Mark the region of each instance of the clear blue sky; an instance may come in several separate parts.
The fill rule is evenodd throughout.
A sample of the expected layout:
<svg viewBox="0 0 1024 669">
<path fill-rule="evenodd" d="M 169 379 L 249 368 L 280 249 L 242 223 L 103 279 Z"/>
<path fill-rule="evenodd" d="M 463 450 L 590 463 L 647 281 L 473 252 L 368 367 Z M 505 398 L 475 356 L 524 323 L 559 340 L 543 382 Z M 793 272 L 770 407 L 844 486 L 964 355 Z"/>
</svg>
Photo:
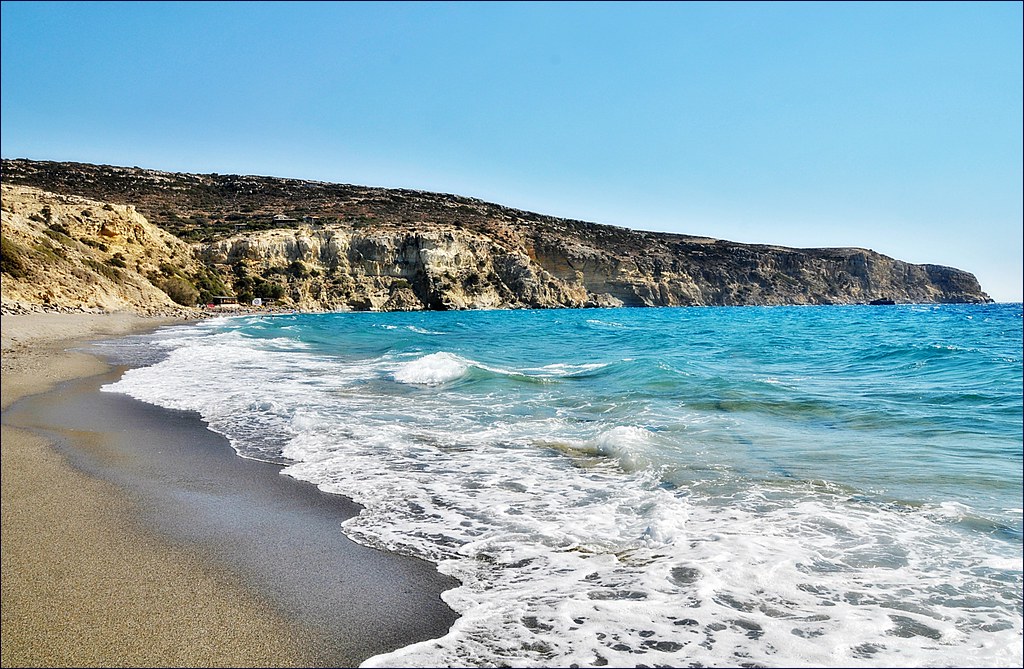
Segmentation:
<svg viewBox="0 0 1024 669">
<path fill-rule="evenodd" d="M 2 12 L 2 156 L 139 166 L 172 171 L 258 174 L 457 193 L 539 212 L 637 228 L 793 246 L 861 246 L 912 262 L 945 264 L 972 271 L 995 300 L 1022 301 L 1022 3 L 430 3 L 181 3 L 3 2 Z"/>
</svg>

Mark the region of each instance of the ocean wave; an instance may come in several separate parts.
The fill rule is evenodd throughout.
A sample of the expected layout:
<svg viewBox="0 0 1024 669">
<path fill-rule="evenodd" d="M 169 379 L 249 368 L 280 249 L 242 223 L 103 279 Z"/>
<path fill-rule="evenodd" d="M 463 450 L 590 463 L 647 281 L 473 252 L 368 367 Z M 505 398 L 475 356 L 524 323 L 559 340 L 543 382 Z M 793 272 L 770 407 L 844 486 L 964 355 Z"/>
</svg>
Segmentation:
<svg viewBox="0 0 1024 669">
<path fill-rule="evenodd" d="M 592 326 L 611 328 L 622 328 L 626 327 L 624 324 L 616 321 L 609 321 L 598 319 L 587 319 L 586 323 Z"/>
<path fill-rule="evenodd" d="M 656 457 L 653 453 L 656 434 L 644 428 L 620 425 L 604 431 L 592 438 L 574 445 L 573 450 L 581 454 L 598 455 L 613 459 L 624 471 L 633 472 L 649 467 Z"/>
<path fill-rule="evenodd" d="M 405 327 L 411 331 L 418 334 L 433 335 L 445 335 L 445 332 L 429 330 L 424 328 L 412 325 L 410 325 Z"/>
<path fill-rule="evenodd" d="M 430 354 L 409 362 L 403 363 L 393 373 L 394 380 L 400 383 L 415 385 L 436 386 L 451 382 L 466 375 L 470 367 L 470 362 L 456 355 L 444 351 Z"/>
<path fill-rule="evenodd" d="M 541 367 L 525 368 L 520 373 L 524 375 L 533 376 L 541 378 L 564 378 L 579 377 L 592 374 L 600 370 L 607 368 L 612 363 L 552 363 Z"/>
<path fill-rule="evenodd" d="M 510 368 L 482 362 L 444 351 L 437 351 L 406 362 L 401 362 L 391 373 L 392 378 L 399 383 L 415 385 L 437 386 L 475 375 L 481 378 L 494 377 L 503 377 L 513 381 L 520 381 L 542 383 L 564 379 L 580 378 L 591 376 L 608 367 L 612 363 L 553 363 L 539 367 Z M 392 365 L 391 356 L 384 356 L 380 361 L 385 365 Z"/>
</svg>

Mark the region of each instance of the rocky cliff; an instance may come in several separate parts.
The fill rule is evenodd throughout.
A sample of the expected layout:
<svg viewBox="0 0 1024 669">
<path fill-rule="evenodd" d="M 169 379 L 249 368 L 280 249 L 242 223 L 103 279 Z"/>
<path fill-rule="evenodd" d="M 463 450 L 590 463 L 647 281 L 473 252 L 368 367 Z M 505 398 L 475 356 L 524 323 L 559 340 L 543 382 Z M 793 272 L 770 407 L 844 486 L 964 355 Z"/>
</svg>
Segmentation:
<svg viewBox="0 0 1024 669">
<path fill-rule="evenodd" d="M 36 253 L 27 265 L 52 260 L 44 249 L 53 248 L 127 272 L 134 288 L 115 291 L 94 271 L 88 279 L 105 287 L 92 293 L 78 289 L 66 297 L 105 307 L 174 295 L 181 302 L 227 293 L 246 301 L 258 296 L 283 306 L 311 310 L 375 310 L 619 306 L 843 304 L 888 300 L 899 302 L 990 302 L 973 275 L 950 267 L 908 264 L 865 249 L 801 249 L 736 243 L 693 236 L 645 232 L 539 215 L 457 196 L 251 176 L 175 174 L 135 168 L 3 160 L 4 238 Z M 12 276 L 4 259 L 4 300 L 9 302 L 9 283 L 23 299 L 61 301 L 70 280 L 66 265 L 55 289 L 52 275 Z M 103 234 L 115 228 L 114 216 L 124 225 L 149 226 L 138 244 L 111 240 L 135 240 L 131 233 Z M 29 237 L 25 225 L 35 214 L 37 231 Z M 14 183 L 41 187 L 16 191 Z"/>
<path fill-rule="evenodd" d="M 181 301 L 195 300 L 194 279 L 205 275 L 188 244 L 150 224 L 133 207 L 50 193 L 33 188 L 3 184 L 2 189 L 2 298 L 4 313 L 46 310 L 125 311 L 151 315 L 181 314 L 181 306 L 172 299 L 177 287 L 187 291 Z"/>
</svg>

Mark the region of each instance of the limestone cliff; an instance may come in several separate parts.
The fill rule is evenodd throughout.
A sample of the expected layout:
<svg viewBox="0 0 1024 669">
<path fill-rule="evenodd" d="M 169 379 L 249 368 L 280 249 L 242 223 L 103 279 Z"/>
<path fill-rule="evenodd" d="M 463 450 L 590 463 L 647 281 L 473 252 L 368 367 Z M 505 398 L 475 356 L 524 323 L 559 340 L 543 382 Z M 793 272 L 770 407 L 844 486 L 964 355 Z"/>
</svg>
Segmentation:
<svg viewBox="0 0 1024 669">
<path fill-rule="evenodd" d="M 225 292 L 247 302 L 257 296 L 282 306 L 309 310 L 368 309 L 375 310 L 619 306 L 845 304 L 887 300 L 898 302 L 990 302 L 972 274 L 949 267 L 910 264 L 864 249 L 804 249 L 742 244 L 694 236 L 645 232 L 539 215 L 457 196 L 262 177 L 165 173 L 135 168 L 3 160 L 5 233 L 8 237 L 8 183 L 30 183 L 62 194 L 35 195 L 48 200 L 52 218 L 67 219 L 72 240 L 102 239 L 103 216 L 115 213 L 140 226 L 146 218 L 178 236 L 153 236 L 153 243 L 118 245 L 121 260 L 95 246 L 77 249 L 99 263 L 124 262 L 143 284 L 138 291 L 169 287 L 169 279 L 191 282 L 200 301 Z M 85 196 L 98 200 L 72 211 L 54 209 L 54 199 Z M 17 237 L 24 248 L 50 245 L 56 242 L 50 226 L 47 240 Z M 35 300 L 49 289 L 59 301 L 51 280 L 41 276 Z M 112 304 L 110 296 L 90 298 L 97 306 Z M 25 209 L 18 220 L 23 222 L 33 214 Z M 4 266 L 5 302 L 9 274 Z"/>
<path fill-rule="evenodd" d="M 597 241 L 588 243 L 580 239 L 531 238 L 522 247 L 508 246 L 485 235 L 452 227 L 413 232 L 390 229 L 359 231 L 343 227 L 301 228 L 235 236 L 196 247 L 202 261 L 240 279 L 243 292 L 257 281 L 277 283 L 284 302 L 309 309 L 370 309 L 374 310 L 527 307 L 832 304 L 851 304 L 883 299 L 901 302 L 977 302 L 986 299 L 972 275 L 952 268 L 909 264 L 863 249 L 802 250 L 760 246 L 741 247 L 712 241 L 647 239 L 640 235 L 635 252 L 615 255 Z"/>
<path fill-rule="evenodd" d="M 589 297 L 585 287 L 578 282 L 561 282 L 519 249 L 505 248 L 484 235 L 454 228 L 410 232 L 392 229 L 361 231 L 337 226 L 318 229 L 277 230 L 230 238 L 198 247 L 199 257 L 212 266 L 229 269 L 244 289 L 250 287 L 250 277 L 288 287 L 279 293 L 285 302 L 306 308 L 392 310 L 425 309 L 436 310 L 517 307 L 583 306 Z"/>
</svg>

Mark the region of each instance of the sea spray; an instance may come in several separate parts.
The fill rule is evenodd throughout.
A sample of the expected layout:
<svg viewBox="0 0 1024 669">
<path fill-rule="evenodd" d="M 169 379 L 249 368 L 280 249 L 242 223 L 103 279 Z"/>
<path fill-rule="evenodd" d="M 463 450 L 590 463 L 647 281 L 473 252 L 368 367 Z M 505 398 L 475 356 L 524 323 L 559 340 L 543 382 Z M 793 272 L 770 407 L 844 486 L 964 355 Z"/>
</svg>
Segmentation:
<svg viewBox="0 0 1024 669">
<path fill-rule="evenodd" d="M 393 378 L 400 383 L 414 384 L 432 386 L 442 384 L 459 378 L 467 372 L 468 366 L 466 362 L 457 356 L 446 352 L 438 352 L 429 354 L 415 360 L 401 364 L 393 374 Z"/>
</svg>

